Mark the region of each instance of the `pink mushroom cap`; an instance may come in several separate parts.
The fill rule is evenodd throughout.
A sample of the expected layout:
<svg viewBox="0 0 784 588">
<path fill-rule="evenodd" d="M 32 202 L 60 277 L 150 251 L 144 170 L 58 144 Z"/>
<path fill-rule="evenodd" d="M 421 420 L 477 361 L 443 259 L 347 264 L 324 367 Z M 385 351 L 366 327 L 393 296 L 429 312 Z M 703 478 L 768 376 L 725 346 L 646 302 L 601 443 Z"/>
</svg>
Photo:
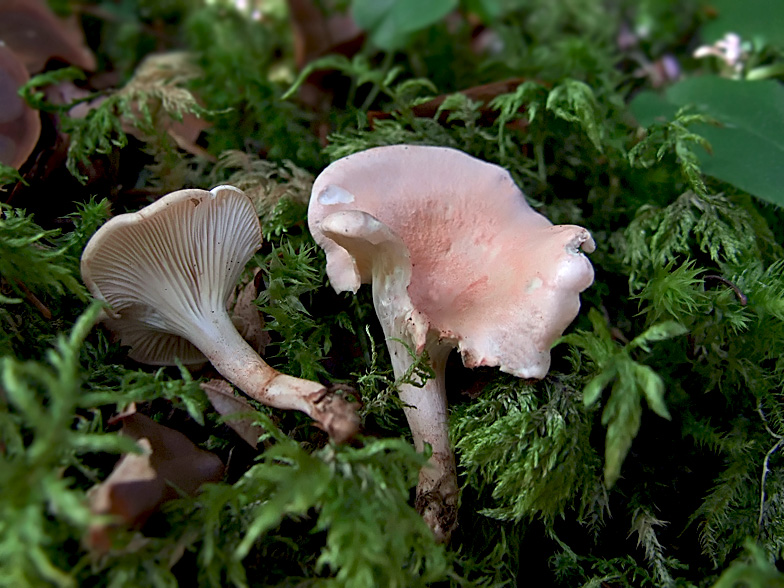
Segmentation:
<svg viewBox="0 0 784 588">
<path fill-rule="evenodd" d="M 428 146 L 397 145 L 374 148 L 340 159 L 326 168 L 315 181 L 309 208 L 309 226 L 316 241 L 327 253 L 327 274 L 335 291 L 356 291 L 362 283 L 371 283 L 374 263 L 368 234 L 367 223 L 350 222 L 345 212 L 360 211 L 383 223 L 406 247 L 410 267 L 400 269 L 409 281 L 407 291 L 413 310 L 408 328 L 419 352 L 424 348 L 428 332 L 435 331 L 440 338 L 456 344 L 467 367 L 494 366 L 521 378 L 543 378 L 550 366 L 550 347 L 576 316 L 580 307 L 579 294 L 593 283 L 593 267 L 583 253 L 593 251 L 596 245 L 587 230 L 579 226 L 553 224 L 531 208 L 507 171 L 454 149 Z"/>
</svg>

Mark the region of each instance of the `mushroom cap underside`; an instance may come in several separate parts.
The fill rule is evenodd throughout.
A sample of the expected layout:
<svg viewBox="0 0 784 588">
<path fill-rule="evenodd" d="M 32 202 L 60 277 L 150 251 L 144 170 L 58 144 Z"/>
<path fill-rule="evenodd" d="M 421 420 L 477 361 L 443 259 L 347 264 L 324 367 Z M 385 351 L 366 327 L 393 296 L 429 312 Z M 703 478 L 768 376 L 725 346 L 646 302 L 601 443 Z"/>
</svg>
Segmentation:
<svg viewBox="0 0 784 588">
<path fill-rule="evenodd" d="M 261 243 L 261 228 L 252 203 L 241 191 L 231 186 L 219 186 L 210 191 L 191 189 L 174 192 L 137 212 L 120 215 L 111 219 L 93 236 L 82 255 L 81 266 L 83 280 L 94 297 L 110 304 L 109 317 L 104 321 L 123 343 L 131 346 L 130 357 L 140 362 L 158 365 L 170 365 L 177 359 L 185 363 L 205 362 L 204 357 L 189 341 L 195 331 L 209 329 L 216 314 L 226 313 L 227 301 L 243 269 Z"/>
</svg>

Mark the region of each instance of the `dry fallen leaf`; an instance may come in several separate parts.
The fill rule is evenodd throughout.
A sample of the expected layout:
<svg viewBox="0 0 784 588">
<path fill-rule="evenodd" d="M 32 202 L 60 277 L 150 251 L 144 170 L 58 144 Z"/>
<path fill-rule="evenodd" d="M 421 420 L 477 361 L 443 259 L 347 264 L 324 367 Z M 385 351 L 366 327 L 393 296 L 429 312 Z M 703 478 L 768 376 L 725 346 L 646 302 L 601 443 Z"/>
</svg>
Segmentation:
<svg viewBox="0 0 784 588">
<path fill-rule="evenodd" d="M 215 157 L 197 144 L 197 140 L 202 131 L 209 127 L 210 123 L 188 111 L 184 106 L 192 108 L 199 106 L 199 100 L 181 85 L 204 75 L 192 55 L 184 50 L 148 55 L 139 65 L 128 83 L 116 93 L 133 97 L 144 95 L 148 96 L 146 106 L 154 115 L 157 130 L 165 130 L 180 148 L 192 154 L 214 161 Z M 183 105 L 181 110 L 182 120 L 175 120 L 163 113 L 161 107 L 164 102 L 179 103 Z M 124 123 L 123 127 L 126 132 L 145 142 L 150 140 L 139 128 L 130 123 Z"/>
<path fill-rule="evenodd" d="M 16 53 L 31 74 L 43 70 L 48 60 L 55 57 L 84 69 L 92 71 L 96 68 L 96 59 L 85 43 L 83 32 L 75 15 L 67 19 L 60 18 L 55 15 L 44 0 L 0 0 L 0 37 L 5 45 Z"/>
<path fill-rule="evenodd" d="M 145 107 L 152 113 L 156 131 L 165 131 L 181 150 L 214 162 L 216 158 L 196 143 L 200 134 L 212 124 L 185 109 L 201 106 L 199 101 L 187 90 L 180 86 L 202 75 L 201 69 L 195 64 L 191 55 L 181 50 L 147 56 L 139 65 L 133 76 L 122 88 L 115 90 L 115 94 L 129 96 L 137 105 L 145 97 Z M 66 82 L 46 90 L 51 101 L 61 104 L 84 98 L 90 94 L 71 82 Z M 143 142 L 148 142 L 152 139 L 133 122 L 140 119 L 139 107 L 134 106 L 134 118 L 130 120 L 123 119 L 122 130 Z M 78 103 L 68 113 L 71 118 L 82 118 L 106 100 L 105 95 L 90 101 Z M 181 112 L 182 120 L 177 120 L 167 115 L 162 109 L 163 102 L 176 102 L 184 105 Z"/>
<path fill-rule="evenodd" d="M 229 300 L 229 306 L 233 323 L 242 337 L 249 343 L 258 354 L 263 356 L 266 346 L 270 340 L 269 334 L 264 328 L 264 322 L 258 307 L 255 303 L 258 293 L 255 278 L 259 271 L 258 267 L 248 282 L 238 287 L 235 300 Z"/>
<path fill-rule="evenodd" d="M 360 51 L 366 36 L 358 27 L 348 12 L 341 13 L 334 10 L 334 2 L 329 1 L 299 0 L 287 0 L 294 43 L 295 63 L 300 70 L 312 61 L 329 54 L 343 55 L 351 57 Z M 327 135 L 332 129 L 329 113 L 334 108 L 335 94 L 339 90 L 330 71 L 316 71 L 311 74 L 300 87 L 298 95 L 299 102 L 317 113 L 317 117 L 313 122 L 314 131 L 325 145 Z"/>
<path fill-rule="evenodd" d="M 294 38 L 295 60 L 298 68 L 302 68 L 310 62 L 327 54 L 339 54 L 352 55 L 360 49 L 365 36 L 348 13 L 335 13 L 334 10 L 326 11 L 322 2 L 315 2 L 311 0 L 288 0 L 289 11 Z"/>
<path fill-rule="evenodd" d="M 135 412 L 133 408 L 127 412 L 117 416 L 109 422 L 122 422 L 121 434 L 137 441 L 143 452 L 139 454 L 127 454 L 121 458 L 108 478 L 89 492 L 89 500 L 91 511 L 96 514 L 113 515 L 118 522 L 94 525 L 90 528 L 87 542 L 90 548 L 97 552 L 105 552 L 111 548 L 111 531 L 118 526 L 139 527 L 165 502 L 179 497 L 183 494 L 194 494 L 203 483 L 221 481 L 224 471 L 224 465 L 216 455 L 199 448 L 181 433 L 157 423 L 148 417 Z"/>
<path fill-rule="evenodd" d="M 212 405 L 221 416 L 238 415 L 242 413 L 255 413 L 255 409 L 243 398 L 236 395 L 230 383 L 223 379 L 215 378 L 201 384 L 201 388 L 207 395 Z M 250 418 L 235 416 L 225 421 L 238 435 L 252 447 L 256 449 L 258 445 L 258 439 L 264 433 L 264 429 Z"/>
<path fill-rule="evenodd" d="M 0 162 L 18 169 L 29 157 L 39 139 L 41 129 L 41 125 L 39 113 L 28 106 L 18 94 L 19 88 L 29 80 L 28 73 L 16 54 L 0 42 Z"/>
</svg>

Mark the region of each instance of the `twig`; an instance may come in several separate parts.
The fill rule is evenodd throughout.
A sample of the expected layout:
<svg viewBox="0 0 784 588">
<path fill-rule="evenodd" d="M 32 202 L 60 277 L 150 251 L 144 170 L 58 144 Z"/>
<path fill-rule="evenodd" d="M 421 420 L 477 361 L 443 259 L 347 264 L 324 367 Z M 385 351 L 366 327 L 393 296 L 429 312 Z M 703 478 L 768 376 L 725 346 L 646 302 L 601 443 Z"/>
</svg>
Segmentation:
<svg viewBox="0 0 784 588">
<path fill-rule="evenodd" d="M 26 286 L 22 281 L 16 281 L 17 285 L 23 292 L 27 301 L 33 305 L 46 320 L 52 320 L 52 314 L 48 307 L 41 302 Z"/>
<path fill-rule="evenodd" d="M 712 279 L 720 282 L 724 284 L 733 290 L 738 298 L 741 306 L 746 306 L 748 302 L 748 298 L 739 288 L 739 287 L 727 279 L 717 275 L 705 275 L 703 279 L 705 280 Z"/>
<path fill-rule="evenodd" d="M 766 430 L 773 438 L 778 439 L 777 443 L 768 451 L 763 462 L 762 473 L 760 483 L 760 501 L 758 521 L 758 532 L 762 534 L 762 529 L 764 510 L 764 505 L 766 497 L 765 492 L 765 488 L 767 477 L 770 471 L 769 467 L 769 463 L 771 456 L 784 445 L 784 436 L 775 433 L 770 427 L 768 423 L 767 418 L 762 410 L 762 401 L 760 400 L 757 406 L 757 410 L 762 420 Z"/>
</svg>

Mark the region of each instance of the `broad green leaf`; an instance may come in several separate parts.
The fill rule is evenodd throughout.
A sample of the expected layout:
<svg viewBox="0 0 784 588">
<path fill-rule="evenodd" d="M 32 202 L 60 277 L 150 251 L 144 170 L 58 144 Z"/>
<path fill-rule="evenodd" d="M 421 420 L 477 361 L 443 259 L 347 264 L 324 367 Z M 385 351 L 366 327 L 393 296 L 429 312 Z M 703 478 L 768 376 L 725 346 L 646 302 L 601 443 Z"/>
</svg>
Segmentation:
<svg viewBox="0 0 784 588">
<path fill-rule="evenodd" d="M 457 0 L 431 0 L 424 2 L 413 0 L 355 0 L 352 4 L 352 15 L 358 25 L 369 32 L 372 40 L 380 48 L 386 50 L 395 50 L 405 43 L 407 35 L 423 29 L 437 22 L 457 7 Z"/>
<path fill-rule="evenodd" d="M 473 12 L 477 13 L 484 22 L 489 22 L 500 18 L 514 10 L 518 10 L 526 5 L 525 0 L 465 0 L 466 7 Z"/>
<path fill-rule="evenodd" d="M 740 35 L 742 39 L 751 41 L 758 45 L 772 44 L 780 46 L 784 44 L 784 2 L 776 0 L 712 0 L 710 4 L 718 15 L 716 19 L 707 23 L 701 30 L 701 35 L 704 42 L 710 44 L 722 38 L 725 34 L 732 32 Z"/>
<path fill-rule="evenodd" d="M 751 194 L 780 206 L 784 205 L 784 88 L 777 80 L 731 80 L 715 76 L 703 76 L 685 80 L 668 88 L 663 97 L 645 91 L 631 102 L 631 110 L 642 126 L 649 126 L 659 119 L 672 120 L 676 111 L 682 106 L 693 105 L 699 112 L 717 120 L 722 125 L 718 127 L 700 124 L 694 125 L 694 131 L 706 138 L 712 147 L 712 154 L 703 149 L 697 149 L 703 173 L 731 184 Z"/>
<path fill-rule="evenodd" d="M 784 584 L 784 576 L 769 559 L 765 551 L 749 537 L 744 544 L 744 554 L 736 560 L 724 571 L 716 582 L 711 588 L 734 588 L 738 586 L 748 586 L 752 588 L 782 588 Z"/>
</svg>

